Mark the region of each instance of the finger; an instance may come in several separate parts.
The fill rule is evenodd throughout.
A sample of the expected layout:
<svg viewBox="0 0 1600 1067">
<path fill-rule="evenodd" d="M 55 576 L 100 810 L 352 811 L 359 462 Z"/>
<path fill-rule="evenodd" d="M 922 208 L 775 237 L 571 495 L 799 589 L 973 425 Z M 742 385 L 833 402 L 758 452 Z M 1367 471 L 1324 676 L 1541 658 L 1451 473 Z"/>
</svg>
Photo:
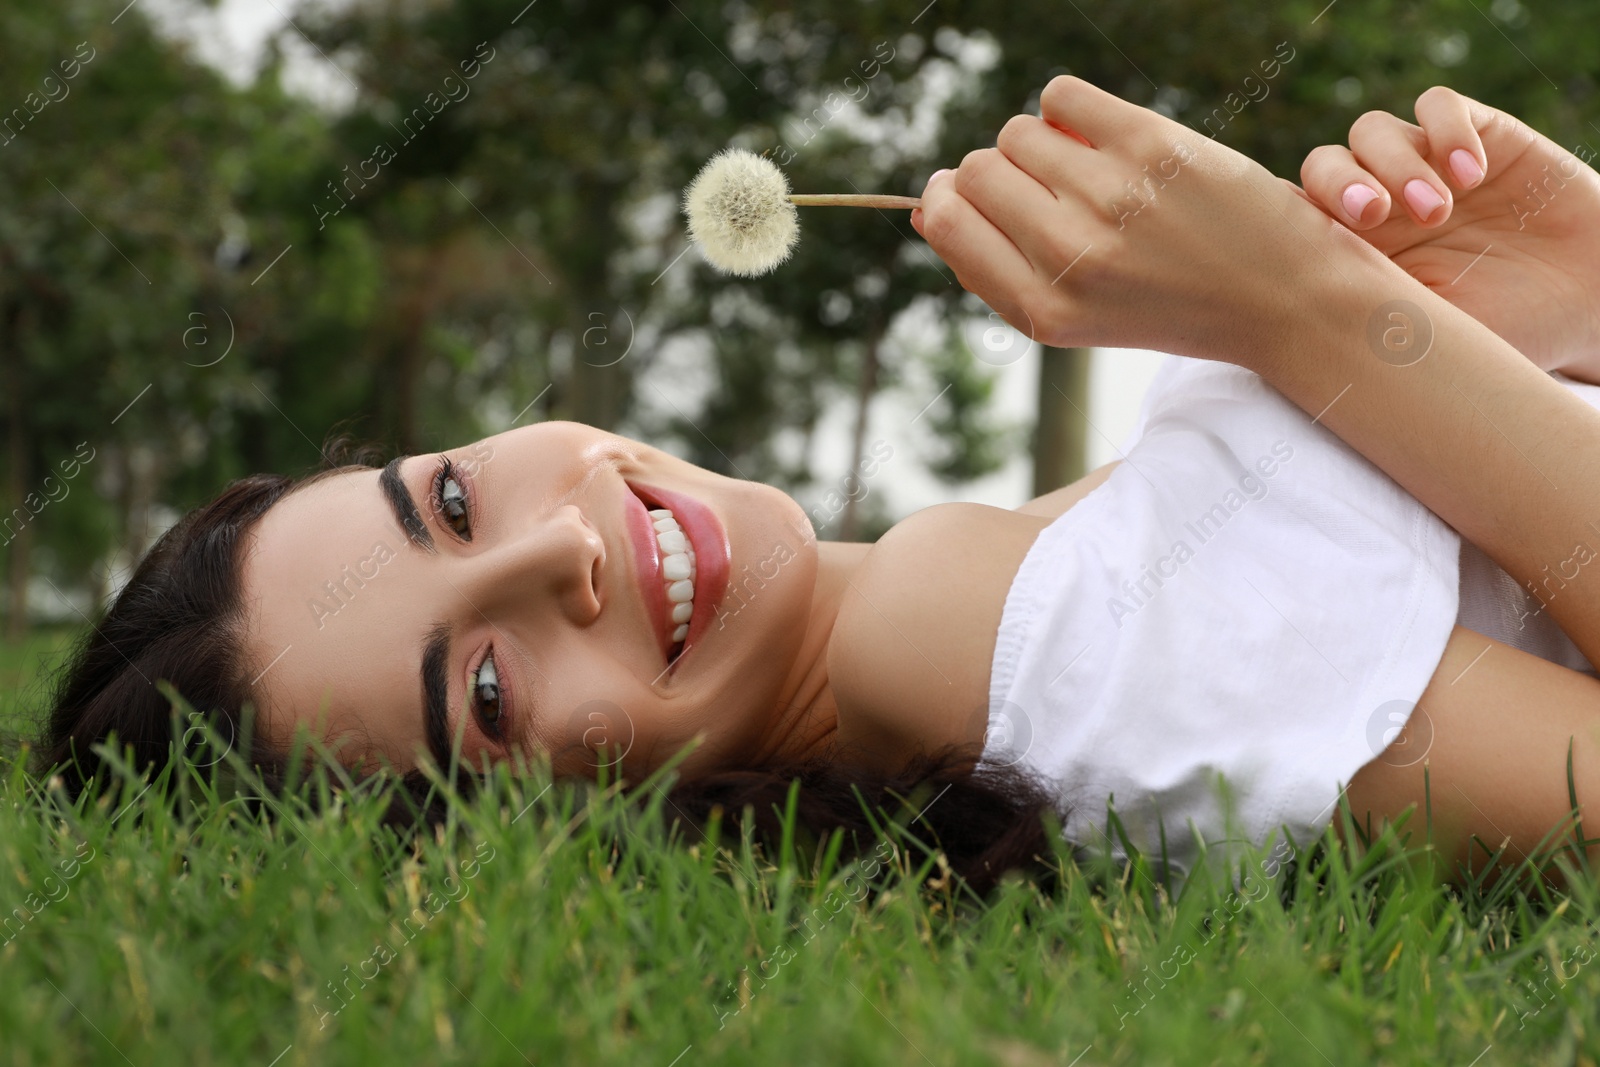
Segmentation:
<svg viewBox="0 0 1600 1067">
<path fill-rule="evenodd" d="M 1031 264 L 1013 242 L 958 192 L 954 175 L 948 173 L 930 180 L 921 197 L 920 218 L 913 222 L 932 248 L 955 272 L 962 286 L 997 306 L 997 301 L 1006 302 L 1002 294 L 1020 294 L 1033 274 Z"/>
<path fill-rule="evenodd" d="M 1087 220 L 1080 220 L 1079 197 L 1069 188 L 1060 197 L 1033 173 L 1017 165 L 1001 148 L 970 153 L 955 177 L 958 191 L 1023 252 L 1037 274 L 1052 278 L 1082 250 Z M 1009 121 L 999 143 L 1019 152 L 1017 126 L 1024 126 L 1036 136 L 1057 144 L 1068 139 L 1030 116 L 1019 116 Z M 1031 160 L 1040 169 L 1059 161 L 1048 149 L 1033 142 L 1032 150 L 1045 156 Z M 1022 133 L 1023 140 L 1031 140 L 1029 134 Z"/>
<path fill-rule="evenodd" d="M 1322 206 L 1315 200 L 1300 186 L 1287 179 L 1281 178 L 1278 180 L 1292 193 L 1308 203 L 1320 208 Z"/>
<path fill-rule="evenodd" d="M 1378 225 L 1389 217 L 1392 201 L 1382 182 L 1359 164 L 1350 149 L 1337 145 L 1322 145 L 1308 155 L 1301 168 L 1302 187 L 1314 204 L 1352 229 L 1363 230 Z"/>
<path fill-rule="evenodd" d="M 1073 138 L 1090 149 L 1095 147 L 1090 141 L 1077 131 L 1060 124 L 1046 120 L 1042 120 L 1048 125 Z"/>
<path fill-rule="evenodd" d="M 1438 173 L 1449 173 L 1460 189 L 1469 189 L 1481 183 L 1487 171 L 1487 155 L 1474 123 L 1470 99 L 1444 86 L 1433 86 L 1418 97 L 1415 107 L 1416 117 L 1426 137 L 1429 157 Z"/>
<path fill-rule="evenodd" d="M 1084 140 L 1070 131 L 1030 115 L 1017 115 L 1006 122 L 997 139 L 997 147 L 1002 155 L 1048 190 L 1058 200 L 1080 197 L 1088 175 L 1100 173 L 1105 162 L 1103 154 L 1079 146 Z"/>
<path fill-rule="evenodd" d="M 923 212 L 921 206 L 912 209 L 910 216 L 910 223 L 915 230 L 926 238 L 923 229 Z M 942 177 L 953 173 L 949 168 L 938 169 L 925 181 L 925 189 L 932 186 L 934 182 Z"/>
<path fill-rule="evenodd" d="M 1448 186 L 1424 157 L 1427 147 L 1427 136 L 1421 128 L 1384 112 L 1369 111 L 1358 118 L 1351 128 L 1349 143 L 1352 153 L 1361 166 L 1378 179 L 1398 203 L 1403 203 L 1414 221 L 1426 228 L 1437 226 L 1448 218 L 1453 205 L 1453 196 Z"/>
<path fill-rule="evenodd" d="M 1051 124 L 1067 128 L 1094 145 L 1102 148 L 1119 140 L 1128 133 L 1139 128 L 1155 116 L 1152 112 L 1121 99 L 1076 76 L 1062 75 L 1052 79 L 1041 93 L 1040 112 L 1042 119 Z"/>
</svg>

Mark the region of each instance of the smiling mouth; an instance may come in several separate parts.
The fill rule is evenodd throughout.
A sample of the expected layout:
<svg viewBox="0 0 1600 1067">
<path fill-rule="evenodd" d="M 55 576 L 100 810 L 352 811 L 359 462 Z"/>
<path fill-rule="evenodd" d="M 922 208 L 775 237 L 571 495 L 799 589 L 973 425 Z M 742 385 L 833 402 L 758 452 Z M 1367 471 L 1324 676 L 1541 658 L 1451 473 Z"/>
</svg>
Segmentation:
<svg viewBox="0 0 1600 1067">
<path fill-rule="evenodd" d="M 670 665 L 682 653 L 694 611 L 694 582 L 697 575 L 696 554 L 687 534 L 670 509 L 657 507 L 648 511 L 660 560 L 660 572 L 668 606 L 668 622 L 671 645 L 666 658 Z"/>
<path fill-rule="evenodd" d="M 628 526 L 646 619 L 664 658 L 667 675 L 675 674 L 682 663 L 694 659 L 724 596 L 732 561 L 726 530 L 712 509 L 694 497 L 662 488 L 628 481 Z"/>
</svg>

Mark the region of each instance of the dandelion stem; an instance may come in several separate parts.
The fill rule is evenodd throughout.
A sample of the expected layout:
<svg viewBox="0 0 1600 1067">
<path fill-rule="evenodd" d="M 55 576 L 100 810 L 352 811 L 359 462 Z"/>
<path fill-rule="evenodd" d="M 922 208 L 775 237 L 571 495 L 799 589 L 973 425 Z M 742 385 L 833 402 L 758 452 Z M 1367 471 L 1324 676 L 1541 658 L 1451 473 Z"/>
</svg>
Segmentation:
<svg viewBox="0 0 1600 1067">
<path fill-rule="evenodd" d="M 799 206 L 836 206 L 882 208 L 916 208 L 920 206 L 920 198 L 894 195 L 864 194 L 795 194 L 787 197 L 791 202 Z"/>
</svg>

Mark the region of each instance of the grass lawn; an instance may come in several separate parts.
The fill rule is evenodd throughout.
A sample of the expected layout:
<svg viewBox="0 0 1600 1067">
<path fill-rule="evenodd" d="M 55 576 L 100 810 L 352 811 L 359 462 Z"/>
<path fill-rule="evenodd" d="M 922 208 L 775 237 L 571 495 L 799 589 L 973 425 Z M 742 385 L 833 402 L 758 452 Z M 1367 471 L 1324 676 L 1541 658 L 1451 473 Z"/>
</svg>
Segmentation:
<svg viewBox="0 0 1600 1067">
<path fill-rule="evenodd" d="M 1053 894 L 1013 880 L 981 907 L 940 886 L 914 887 L 925 856 L 885 839 L 875 895 L 863 894 L 860 871 L 759 853 L 733 835 L 718 849 L 668 842 L 652 812 L 610 792 L 502 778 L 447 831 L 412 848 L 374 833 L 378 798 L 361 795 L 317 817 L 291 805 L 276 821 L 256 820 L 240 802 L 203 796 L 198 774 L 181 777 L 192 803 L 178 815 L 131 779 L 106 803 L 65 806 L 30 781 L 7 748 L 0 820 L 0 1054 L 7 1062 L 254 1065 L 407 1063 L 700 1065 L 709 1063 L 1076 1064 L 1584 1064 L 1596 1061 L 1600 968 L 1592 966 L 1600 898 L 1586 883 L 1569 900 L 1491 889 L 1445 891 L 1432 886 L 1425 850 L 1375 846 L 1358 857 L 1328 840 L 1291 858 L 1253 891 L 1196 881 L 1175 902 L 1155 888 L 1142 861 L 1117 878 L 1070 867 Z M 0 713 L 9 724 L 37 698 L 33 672 L 63 638 L 53 635 L 0 652 Z M 1280 866 L 1264 853 L 1249 860 L 1255 873 Z"/>
</svg>

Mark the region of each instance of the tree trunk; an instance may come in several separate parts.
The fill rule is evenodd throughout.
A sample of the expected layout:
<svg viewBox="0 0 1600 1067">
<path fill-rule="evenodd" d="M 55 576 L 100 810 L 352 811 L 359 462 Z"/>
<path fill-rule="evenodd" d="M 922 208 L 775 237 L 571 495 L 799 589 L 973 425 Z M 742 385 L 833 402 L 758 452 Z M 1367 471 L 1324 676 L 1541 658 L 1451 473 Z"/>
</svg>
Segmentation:
<svg viewBox="0 0 1600 1067">
<path fill-rule="evenodd" d="M 1039 496 L 1066 485 L 1087 473 L 1088 397 L 1090 350 L 1085 348 L 1056 348 L 1045 346 L 1041 348 L 1037 419 L 1034 443 L 1033 496 Z"/>
<path fill-rule="evenodd" d="M 154 449 L 134 443 L 126 449 L 129 492 L 128 499 L 129 526 L 127 532 L 127 551 L 130 564 L 136 567 L 153 543 L 151 523 L 159 482 L 159 461 Z"/>
<path fill-rule="evenodd" d="M 616 217 L 621 188 L 617 183 L 602 180 L 594 182 L 577 203 L 584 230 L 577 235 L 580 247 L 567 247 L 562 259 L 563 276 L 555 282 L 569 294 L 579 294 L 579 298 L 564 301 L 570 310 L 567 320 L 572 339 L 571 358 L 563 400 L 564 417 L 604 430 L 614 429 L 627 411 L 631 396 L 633 360 L 616 358 L 626 347 L 623 323 L 613 320 L 613 308 L 598 309 L 586 303 L 595 295 L 611 292 L 610 249 L 615 248 L 620 235 Z M 607 339 L 603 346 L 589 340 L 603 336 Z M 589 333 L 598 327 L 602 333 Z"/>
<path fill-rule="evenodd" d="M 395 350 L 394 436 L 401 454 L 415 454 L 423 448 L 421 425 L 421 378 L 426 368 L 426 333 L 436 306 L 446 266 L 449 238 L 441 236 L 425 247 L 414 283 L 399 315 L 399 332 Z"/>
<path fill-rule="evenodd" d="M 839 529 L 839 539 L 846 542 L 853 541 L 859 536 L 860 524 L 858 501 L 863 494 L 853 491 L 855 487 L 852 477 L 858 473 L 866 448 L 866 438 L 871 403 L 878 389 L 879 377 L 879 350 L 883 333 L 881 325 L 875 323 L 866 339 L 857 381 L 857 407 L 850 454 L 851 460 L 842 488 L 845 498 Z"/>
<path fill-rule="evenodd" d="M 407 315 L 403 320 L 402 333 L 399 338 L 395 358 L 394 422 L 393 433 L 400 454 L 414 454 L 419 450 L 418 403 L 419 382 L 422 365 L 422 341 L 420 335 L 420 326 L 415 315 Z"/>
<path fill-rule="evenodd" d="M 125 577 L 129 577 L 140 559 L 136 532 L 137 526 L 134 485 L 130 454 L 131 447 L 109 442 L 104 452 L 106 469 L 111 472 L 114 485 L 112 495 L 117 517 L 118 531 L 116 545 L 111 557 L 113 567 L 122 571 Z"/>
<path fill-rule="evenodd" d="M 29 628 L 28 603 L 27 593 L 30 574 L 30 563 L 32 532 L 32 524 L 28 523 L 10 544 L 10 565 L 8 569 L 9 608 L 5 639 L 13 643 L 22 641 L 27 635 Z"/>
<path fill-rule="evenodd" d="M 18 509 L 24 518 L 23 525 L 12 534 L 12 527 L 0 526 L 12 539 L 8 545 L 7 608 L 6 639 L 15 642 L 25 638 L 28 627 L 27 592 L 32 534 L 32 518 L 25 505 L 24 500 L 31 467 L 27 436 L 23 423 L 25 403 L 20 330 L 21 310 L 13 304 L 7 316 L 5 336 L 0 338 L 0 352 L 4 353 L 8 371 L 6 384 L 7 404 L 7 479 L 4 514 L 0 514 L 0 524 Z"/>
<path fill-rule="evenodd" d="M 570 369 L 564 399 L 570 419 L 601 429 L 612 430 L 620 421 L 630 380 L 625 360 L 614 363 L 613 346 L 609 340 L 606 347 L 592 350 L 585 345 L 586 331 L 597 324 L 583 315 L 577 315 L 570 323 L 572 343 Z M 619 339 L 614 347 L 620 351 L 623 346 Z M 613 325 L 608 322 L 604 328 L 611 329 Z"/>
</svg>

